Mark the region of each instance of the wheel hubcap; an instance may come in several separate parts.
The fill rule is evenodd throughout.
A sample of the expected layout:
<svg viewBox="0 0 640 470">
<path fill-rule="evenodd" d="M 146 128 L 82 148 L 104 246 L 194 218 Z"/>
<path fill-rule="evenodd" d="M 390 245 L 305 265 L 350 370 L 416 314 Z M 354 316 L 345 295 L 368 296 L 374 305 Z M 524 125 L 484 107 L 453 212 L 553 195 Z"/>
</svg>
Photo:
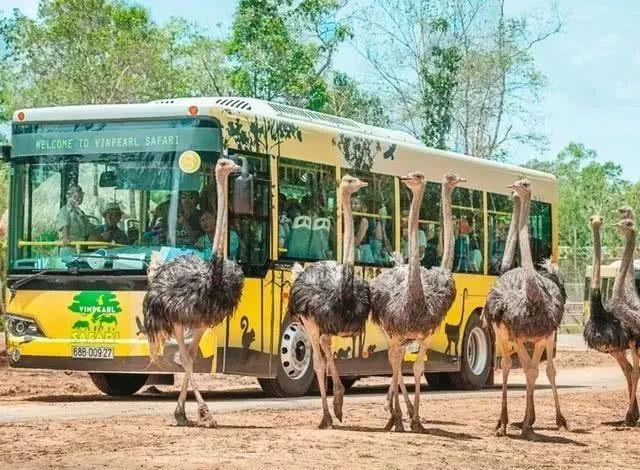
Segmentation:
<svg viewBox="0 0 640 470">
<path fill-rule="evenodd" d="M 485 369 L 488 361 L 488 350 L 486 334 L 482 328 L 478 327 L 474 327 L 469 336 L 467 343 L 467 363 L 471 372 L 475 375 L 481 375 Z"/>
<path fill-rule="evenodd" d="M 311 363 L 311 345 L 305 330 L 300 323 L 295 322 L 288 325 L 283 332 L 281 341 L 280 358 L 283 369 L 290 379 L 296 380 L 302 377 L 307 371 Z"/>
</svg>

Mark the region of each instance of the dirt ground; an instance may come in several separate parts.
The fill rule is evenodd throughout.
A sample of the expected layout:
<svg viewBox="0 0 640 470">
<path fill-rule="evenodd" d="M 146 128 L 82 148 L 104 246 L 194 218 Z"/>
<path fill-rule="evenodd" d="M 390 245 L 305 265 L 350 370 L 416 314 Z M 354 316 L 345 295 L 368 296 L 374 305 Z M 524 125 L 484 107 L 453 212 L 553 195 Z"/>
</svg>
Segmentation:
<svg viewBox="0 0 640 470">
<path fill-rule="evenodd" d="M 561 404 L 572 431 L 558 431 L 555 426 L 553 400 L 549 392 L 537 394 L 537 419 L 534 440 L 526 441 L 519 438 L 519 430 L 512 426 L 506 439 L 494 437 L 493 427 L 498 418 L 499 402 L 497 396 L 430 400 L 428 392 L 423 394 L 423 411 L 426 434 L 382 432 L 387 417 L 381 396 L 346 398 L 345 423 L 325 432 L 315 428 L 320 418 L 319 409 L 277 410 L 252 410 L 217 414 L 217 429 L 177 428 L 170 414 L 159 413 L 151 416 L 124 416 L 99 419 L 34 419 L 0 423 L 0 447 L 5 468 L 166 468 L 171 466 L 183 468 L 279 468 L 295 466 L 301 468 L 407 468 L 428 467 L 434 469 L 476 468 L 480 469 L 549 468 L 615 468 L 639 466 L 640 427 L 628 428 L 620 424 L 627 404 L 624 390 L 579 392 L 561 389 Z M 9 371 L 0 365 L 0 407 L 37 401 L 56 402 L 48 397 L 84 396 L 97 397 L 96 389 L 85 374 L 41 371 Z M 560 352 L 557 358 L 558 368 L 610 365 L 612 361 L 604 355 L 581 351 Z M 227 376 L 201 377 L 202 389 L 242 389 L 257 393 L 257 384 L 253 378 Z M 512 422 L 521 420 L 525 408 L 521 389 L 509 402 Z M 372 378 L 361 381 L 362 386 L 386 383 L 388 379 Z M 95 406 L 110 406 L 107 400 L 97 400 Z M 159 388 L 167 392 L 178 390 L 176 386 Z M 191 401 L 187 413 L 194 414 L 194 407 Z"/>
<path fill-rule="evenodd" d="M 626 429 L 617 421 L 623 412 L 625 392 L 562 394 L 561 399 L 572 432 L 559 432 L 553 423 L 553 400 L 549 394 L 540 395 L 538 402 L 535 441 L 519 440 L 517 428 L 511 427 L 507 438 L 494 437 L 493 430 L 500 404 L 495 398 L 463 399 L 450 406 L 442 401 L 429 402 L 428 395 L 423 399 L 426 434 L 382 432 L 386 414 L 379 399 L 366 404 L 350 405 L 347 397 L 345 408 L 345 423 L 334 430 L 321 431 L 314 428 L 320 417 L 317 410 L 279 411 L 249 411 L 217 415 L 218 429 L 176 428 L 170 416 L 126 417 L 84 421 L 68 420 L 0 424 L 0 446 L 6 468 L 164 468 L 177 465 L 181 468 L 362 468 L 411 468 L 424 467 L 440 469 L 476 468 L 480 469 L 549 468 L 632 468 L 640 464 L 637 448 L 640 441 L 640 427 Z M 511 420 L 521 419 L 525 402 L 521 397 L 510 400 Z"/>
</svg>

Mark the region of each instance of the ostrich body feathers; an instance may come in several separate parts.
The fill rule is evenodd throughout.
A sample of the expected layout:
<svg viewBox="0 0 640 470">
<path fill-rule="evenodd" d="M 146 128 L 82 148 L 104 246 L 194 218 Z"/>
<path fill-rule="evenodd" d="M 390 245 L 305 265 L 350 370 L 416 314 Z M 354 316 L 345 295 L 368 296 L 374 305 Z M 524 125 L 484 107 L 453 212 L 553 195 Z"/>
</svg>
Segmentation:
<svg viewBox="0 0 640 470">
<path fill-rule="evenodd" d="M 525 268 L 513 268 L 503 274 L 495 283 L 488 295 L 484 311 L 484 316 L 489 323 L 506 327 L 512 339 L 529 339 L 546 337 L 554 333 L 559 326 L 563 317 L 566 295 L 560 279 L 550 271 L 527 273 Z"/>
<path fill-rule="evenodd" d="M 590 315 L 583 332 L 583 337 L 589 348 L 605 353 L 617 351 L 623 351 L 629 348 L 629 343 L 631 339 L 630 331 L 618 320 L 612 312 L 612 307 L 609 301 L 605 307 L 602 302 L 601 292 L 599 288 L 592 290 L 590 300 Z"/>
<path fill-rule="evenodd" d="M 190 328 L 196 328 L 203 325 L 214 326 L 220 323 L 235 310 L 239 302 L 244 281 L 243 273 L 237 264 L 221 257 L 214 257 L 210 263 L 195 256 L 181 256 L 157 267 L 150 283 L 143 302 L 144 326 L 151 339 L 171 334 L 174 323 Z"/>
<path fill-rule="evenodd" d="M 429 335 L 439 326 L 454 301 L 456 294 L 455 283 L 449 271 L 438 267 L 430 269 L 420 268 L 421 281 L 424 301 L 420 302 L 414 302 L 408 288 L 409 276 L 409 265 L 400 265 L 381 274 L 371 283 L 372 299 L 372 320 L 386 331 L 388 335 L 399 335 L 408 338 Z"/>
<path fill-rule="evenodd" d="M 321 261 L 308 266 L 305 270 L 297 275 L 290 292 L 290 297 L 288 305 L 288 314 L 294 316 L 313 319 L 318 326 L 322 334 L 350 336 L 360 333 L 364 330 L 370 307 L 370 289 L 368 283 L 362 279 L 354 275 L 354 270 L 352 265 L 338 263 L 334 261 Z"/>
</svg>

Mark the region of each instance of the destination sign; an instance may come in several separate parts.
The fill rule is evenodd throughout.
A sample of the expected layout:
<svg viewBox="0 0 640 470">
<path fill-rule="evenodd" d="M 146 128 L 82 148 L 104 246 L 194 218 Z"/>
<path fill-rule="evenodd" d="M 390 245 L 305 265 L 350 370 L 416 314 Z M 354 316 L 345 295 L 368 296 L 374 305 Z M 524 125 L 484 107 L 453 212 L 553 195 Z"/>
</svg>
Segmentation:
<svg viewBox="0 0 640 470">
<path fill-rule="evenodd" d="M 220 137 L 218 128 L 188 128 L 125 129 L 121 130 L 64 132 L 40 132 L 28 134 L 14 134 L 12 138 L 12 158 L 18 157 L 48 155 L 83 154 L 123 153 L 142 152 L 179 152 L 192 149 L 200 151 L 221 151 Z"/>
</svg>

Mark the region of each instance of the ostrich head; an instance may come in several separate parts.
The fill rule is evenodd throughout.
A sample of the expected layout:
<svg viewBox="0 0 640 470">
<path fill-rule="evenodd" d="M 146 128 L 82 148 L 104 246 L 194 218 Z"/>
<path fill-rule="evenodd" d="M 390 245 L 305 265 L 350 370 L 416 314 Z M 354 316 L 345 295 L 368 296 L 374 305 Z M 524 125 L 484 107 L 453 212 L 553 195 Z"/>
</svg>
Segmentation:
<svg viewBox="0 0 640 470">
<path fill-rule="evenodd" d="M 635 237 L 636 231 L 634 221 L 630 219 L 624 219 L 619 221 L 615 224 L 618 228 L 622 235 L 626 237 Z"/>
<path fill-rule="evenodd" d="M 508 188 L 512 189 L 518 196 L 523 197 L 530 197 L 531 193 L 530 182 L 526 179 L 520 179 L 509 185 L 508 184 Z"/>
<path fill-rule="evenodd" d="M 443 185 L 444 185 L 450 189 L 452 189 L 459 184 L 467 181 L 467 179 L 459 176 L 452 172 L 447 172 L 443 177 L 443 182 L 442 180 Z"/>
<path fill-rule="evenodd" d="M 603 218 L 599 215 L 592 215 L 590 218 L 590 224 L 594 229 L 599 228 L 600 228 L 603 222 Z"/>
<path fill-rule="evenodd" d="M 361 180 L 348 174 L 343 176 L 341 180 L 340 187 L 341 191 L 351 194 L 355 193 L 360 189 L 364 187 L 368 186 L 368 183 Z"/>
<path fill-rule="evenodd" d="M 225 178 L 230 174 L 239 172 L 241 169 L 241 167 L 229 159 L 224 158 L 220 158 L 217 162 L 215 168 L 215 173 L 216 177 L 220 177 Z"/>
<path fill-rule="evenodd" d="M 626 219 L 635 220 L 635 216 L 634 212 L 632 208 L 628 206 L 623 206 L 617 209 L 619 219 L 621 220 Z"/>
<path fill-rule="evenodd" d="M 412 192 L 425 187 L 426 183 L 425 177 L 423 173 L 419 171 L 411 172 L 404 176 L 399 178 Z"/>
</svg>

